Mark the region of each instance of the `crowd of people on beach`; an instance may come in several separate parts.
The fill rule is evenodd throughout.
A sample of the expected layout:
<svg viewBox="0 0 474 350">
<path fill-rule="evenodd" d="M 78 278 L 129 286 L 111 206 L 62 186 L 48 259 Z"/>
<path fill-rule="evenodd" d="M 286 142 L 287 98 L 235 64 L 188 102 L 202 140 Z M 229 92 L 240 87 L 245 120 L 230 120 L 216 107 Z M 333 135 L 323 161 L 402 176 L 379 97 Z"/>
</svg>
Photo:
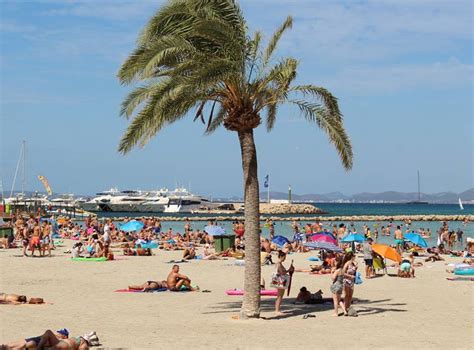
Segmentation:
<svg viewBox="0 0 474 350">
<path fill-rule="evenodd" d="M 352 305 L 355 285 L 362 283 L 362 271 L 365 279 L 372 279 L 380 271 L 387 275 L 387 267 L 397 268 L 397 277 L 415 278 L 415 267 L 423 266 L 424 262 L 444 261 L 444 253 L 463 258 L 461 264 L 473 268 L 474 242 L 468 237 L 464 250 L 454 250 L 455 243 L 464 244 L 462 230 L 450 230 L 447 222 L 443 222 L 437 233 L 438 239 L 437 245 L 425 249 L 404 239 L 406 234 L 415 233 L 424 238 L 429 238 L 433 234 L 430 229 L 414 229 L 410 220 L 400 224 L 389 223 L 381 226 L 377 223 L 370 226 L 365 223 L 359 233 L 353 222 L 329 225 L 321 222 L 304 223 L 302 227 L 298 221 L 291 222 L 293 237 L 281 243 L 277 239 L 275 225 L 269 218 L 262 225 L 261 232 L 266 229 L 269 235 L 261 236 L 261 265 L 275 265 L 275 271 L 271 279 L 270 287 L 276 289 L 275 312 L 277 316 L 284 316 L 281 307 L 285 292 L 289 287 L 293 273 L 302 272 L 329 276 L 331 283 L 330 292 L 333 298 L 323 298 L 321 289 L 314 293 L 304 286 L 300 288 L 295 303 L 312 304 L 332 302 L 334 307 L 334 316 L 339 316 L 339 309 L 347 316 L 357 316 L 357 312 Z M 126 218 L 119 224 L 111 219 L 101 220 L 95 217 L 88 217 L 81 223 L 65 218 L 44 218 L 31 216 L 26 219 L 20 215 L 15 215 L 9 223 L 14 232 L 0 242 L 4 248 L 21 248 L 24 256 L 51 256 L 51 252 L 61 246 L 55 244 L 55 240 L 60 242 L 69 239 L 75 241 L 71 249 L 66 252 L 74 259 L 95 259 L 113 260 L 120 252 L 125 256 L 150 256 L 156 254 L 154 249 L 166 251 L 182 250 L 182 259 L 174 262 L 178 263 L 195 260 L 214 260 L 234 258 L 240 262 L 245 256 L 245 228 L 243 220 L 232 223 L 233 245 L 224 249 L 216 250 L 214 235 L 209 233 L 208 227 L 220 227 L 216 221 L 210 220 L 204 229 L 195 229 L 187 218 L 183 221 L 183 233 L 162 229 L 162 223 L 156 218 Z M 174 264 L 166 278 L 147 281 L 141 284 L 128 286 L 128 291 L 148 292 L 169 290 L 173 292 L 201 290 L 191 283 L 191 278 L 180 273 L 180 265 Z M 64 334 L 47 330 L 43 335 L 2 346 L 7 349 L 20 348 L 33 343 L 59 349 L 65 348 L 86 349 L 91 344 L 90 337 L 67 338 Z M 312 248 L 306 244 L 314 234 L 330 236 L 336 243 L 336 250 L 321 249 L 316 259 L 319 263 L 295 269 L 292 262 L 288 269 L 284 265 L 288 254 L 309 252 Z M 393 237 L 393 243 L 390 247 L 399 257 L 389 265 L 385 256 L 374 249 L 380 236 Z M 21 295 L 2 293 L 0 297 L 0 303 L 9 304 L 29 303 L 34 304 L 44 303 L 43 298 L 31 298 Z M 345 237 L 356 234 L 363 236 L 363 241 L 344 242 Z M 138 229 L 124 230 L 124 224 L 138 222 Z M 359 269 L 358 256 L 363 259 L 365 269 Z M 265 289 L 265 279 L 260 288 Z M 423 262 L 414 259 L 423 258 Z M 455 271 L 456 266 L 448 272 Z"/>
</svg>

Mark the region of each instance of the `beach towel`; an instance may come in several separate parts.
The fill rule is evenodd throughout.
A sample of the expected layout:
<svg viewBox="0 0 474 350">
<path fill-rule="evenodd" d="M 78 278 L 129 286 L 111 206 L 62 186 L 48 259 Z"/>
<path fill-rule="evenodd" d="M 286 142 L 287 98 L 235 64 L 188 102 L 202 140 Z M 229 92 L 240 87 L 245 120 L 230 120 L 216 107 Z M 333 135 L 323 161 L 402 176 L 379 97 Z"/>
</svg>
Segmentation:
<svg viewBox="0 0 474 350">
<path fill-rule="evenodd" d="M 321 260 L 317 257 L 309 257 L 308 260 L 311 261 L 319 261 Z"/>
<path fill-rule="evenodd" d="M 244 295 L 244 291 L 240 289 L 230 289 L 232 290 L 227 290 L 226 293 L 227 295 L 236 296 L 240 296 Z M 273 290 L 261 290 L 260 293 L 261 296 L 277 296 L 278 291 L 275 289 L 271 289 Z"/>
<path fill-rule="evenodd" d="M 103 257 L 97 258 L 92 258 L 78 257 L 76 258 L 71 258 L 72 261 L 88 261 L 99 262 L 103 262 L 107 261 L 107 258 Z"/>
<path fill-rule="evenodd" d="M 163 292 L 168 290 L 166 288 L 162 288 L 160 289 L 153 290 L 151 291 L 145 292 L 141 290 L 137 290 L 121 289 L 116 290 L 113 292 L 130 293 L 148 293 Z"/>
</svg>

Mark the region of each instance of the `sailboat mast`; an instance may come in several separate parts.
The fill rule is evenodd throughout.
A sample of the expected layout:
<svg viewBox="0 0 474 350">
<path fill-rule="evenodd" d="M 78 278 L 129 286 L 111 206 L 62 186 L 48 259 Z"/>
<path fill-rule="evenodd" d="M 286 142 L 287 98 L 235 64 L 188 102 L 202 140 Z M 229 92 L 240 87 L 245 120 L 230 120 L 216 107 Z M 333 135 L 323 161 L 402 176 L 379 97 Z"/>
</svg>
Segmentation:
<svg viewBox="0 0 474 350">
<path fill-rule="evenodd" d="M 22 144 L 22 145 L 15 172 L 13 180 L 11 189 L 10 196 L 11 198 L 13 195 L 13 193 L 16 182 L 16 180 L 21 162 L 24 155 L 24 144 Z"/>
<path fill-rule="evenodd" d="M 22 174 L 22 193 L 24 196 L 24 193 L 26 185 L 26 142 L 24 139 L 22 142 L 23 151 L 23 155 Z"/>
<path fill-rule="evenodd" d="M 418 200 L 420 203 L 421 199 L 420 184 L 420 177 L 419 170 L 417 171 L 418 185 Z"/>
</svg>

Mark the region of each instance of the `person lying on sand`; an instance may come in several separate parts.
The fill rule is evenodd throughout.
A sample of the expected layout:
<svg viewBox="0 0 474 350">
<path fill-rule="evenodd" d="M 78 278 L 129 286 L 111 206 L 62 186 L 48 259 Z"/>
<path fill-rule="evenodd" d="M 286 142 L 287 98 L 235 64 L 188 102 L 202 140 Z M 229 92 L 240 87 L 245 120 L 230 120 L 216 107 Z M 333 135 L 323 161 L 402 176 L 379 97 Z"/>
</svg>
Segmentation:
<svg viewBox="0 0 474 350">
<path fill-rule="evenodd" d="M 32 304 L 43 304 L 44 302 L 43 298 L 38 298 L 34 297 L 29 299 L 24 295 L 0 293 L 0 304 L 27 304 L 25 303 Z"/>
<path fill-rule="evenodd" d="M 152 252 L 150 248 L 142 248 L 140 244 L 137 246 L 136 252 L 138 256 L 152 256 Z"/>
<path fill-rule="evenodd" d="M 308 272 L 311 274 L 326 274 L 331 273 L 331 267 L 327 261 L 326 260 L 320 265 L 310 265 L 310 269 L 296 269 L 295 272 Z"/>
<path fill-rule="evenodd" d="M 440 261 L 444 261 L 444 259 L 440 256 L 438 252 L 434 252 L 434 253 L 429 255 L 429 257 L 425 259 L 425 262 L 431 262 Z"/>
<path fill-rule="evenodd" d="M 148 281 L 141 285 L 136 285 L 128 286 L 129 291 L 130 290 L 140 290 L 144 292 L 147 292 L 162 289 L 167 289 L 168 287 L 167 282 L 165 281 Z"/>
<path fill-rule="evenodd" d="M 211 252 L 210 249 L 210 245 L 208 244 L 206 244 L 203 251 L 201 255 L 202 256 L 202 260 L 215 260 L 219 259 L 219 258 L 216 254 Z"/>
<path fill-rule="evenodd" d="M 320 290 L 314 293 L 309 292 L 306 287 L 302 287 L 296 299 L 295 304 L 297 303 L 312 304 L 318 304 L 322 303 L 323 300 L 322 295 L 324 293 Z"/>
<path fill-rule="evenodd" d="M 185 287 L 185 290 L 193 291 L 197 291 L 198 289 L 192 287 L 190 278 L 184 275 L 179 274 L 180 269 L 179 265 L 173 265 L 172 269 L 167 278 L 167 285 L 169 290 L 172 291 L 181 291 L 183 286 Z"/>
<path fill-rule="evenodd" d="M 138 253 L 134 250 L 130 248 L 130 244 L 128 243 L 126 243 L 123 248 L 123 254 L 126 256 L 136 256 L 137 254 Z"/>
<path fill-rule="evenodd" d="M 13 342 L 6 344 L 0 345 L 0 350 L 7 349 L 34 349 L 39 348 L 38 346 L 42 339 L 45 334 L 49 332 L 58 340 L 68 339 L 69 335 L 69 331 L 65 328 L 55 332 L 48 330 L 43 335 L 27 338 L 19 341 Z M 50 344 L 42 343 L 46 346 Z"/>
<path fill-rule="evenodd" d="M 195 248 L 191 246 L 190 248 L 186 248 L 183 253 L 183 260 L 193 260 L 195 258 L 196 254 Z"/>
</svg>

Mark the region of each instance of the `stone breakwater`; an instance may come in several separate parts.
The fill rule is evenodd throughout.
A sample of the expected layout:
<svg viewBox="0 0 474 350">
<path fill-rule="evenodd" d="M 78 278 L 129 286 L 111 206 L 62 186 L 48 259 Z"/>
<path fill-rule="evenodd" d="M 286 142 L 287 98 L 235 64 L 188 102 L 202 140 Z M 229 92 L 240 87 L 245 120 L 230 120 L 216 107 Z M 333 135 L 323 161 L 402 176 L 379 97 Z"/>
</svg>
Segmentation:
<svg viewBox="0 0 474 350">
<path fill-rule="evenodd" d="M 467 220 L 473 223 L 474 219 L 474 215 L 401 215 L 387 216 L 383 215 L 371 216 L 302 216 L 295 216 L 287 217 L 262 215 L 261 220 L 271 219 L 273 221 L 307 221 L 311 222 L 322 221 L 344 222 L 359 221 L 365 222 L 370 221 L 402 221 L 406 220 L 417 221 L 462 221 Z M 244 220 L 244 215 L 228 216 L 194 216 L 190 215 L 189 217 L 157 216 L 152 216 L 162 221 L 183 221 L 187 219 L 194 221 L 208 221 L 212 220 L 223 221 L 227 221 Z M 125 219 L 124 217 L 113 217 L 112 220 L 117 221 L 121 221 Z"/>
</svg>

